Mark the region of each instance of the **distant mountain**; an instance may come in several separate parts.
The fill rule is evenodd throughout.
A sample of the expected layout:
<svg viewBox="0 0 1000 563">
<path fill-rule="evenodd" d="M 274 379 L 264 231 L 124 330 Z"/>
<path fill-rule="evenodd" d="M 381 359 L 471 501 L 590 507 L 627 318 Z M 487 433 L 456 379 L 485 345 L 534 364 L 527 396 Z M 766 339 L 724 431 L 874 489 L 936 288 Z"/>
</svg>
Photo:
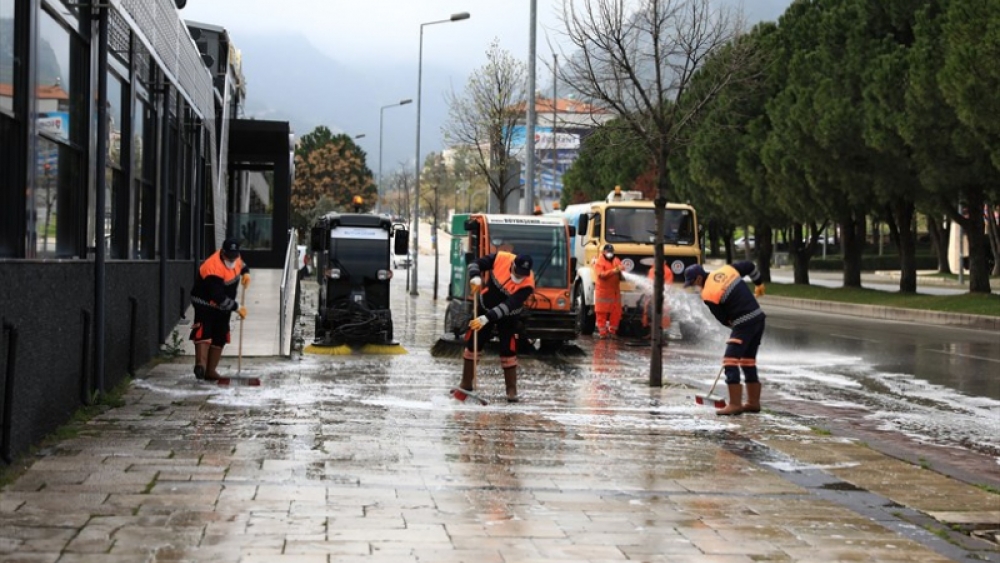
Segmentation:
<svg viewBox="0 0 1000 563">
<path fill-rule="evenodd" d="M 293 33 L 241 33 L 233 37 L 234 45 L 241 50 L 247 84 L 247 117 L 289 121 L 296 136 L 305 135 L 320 125 L 351 135 L 366 135 L 357 143 L 367 151 L 367 163 L 374 173 L 378 170 L 380 108 L 407 98 L 414 99 L 414 104 L 402 107 L 388 108 L 384 111 L 383 172 L 387 174 L 404 162 L 412 166 L 415 154 L 417 54 L 413 53 L 412 64 L 389 63 L 373 67 L 361 67 L 353 53 L 347 52 L 331 57 L 314 47 L 304 35 Z M 440 130 L 449 115 L 444 95 L 453 89 L 459 92 L 463 90 L 468 76 L 453 76 L 450 71 L 425 60 L 423 71 L 423 91 L 421 113 L 421 154 L 442 150 L 443 141 Z M 776 20 L 784 11 L 791 0 L 754 0 L 745 4 L 747 21 Z M 537 66 L 537 86 L 542 95 L 551 96 L 551 74 L 545 65 Z M 557 95 L 563 97 L 570 93 L 570 89 L 561 84 Z"/>
<path fill-rule="evenodd" d="M 366 135 L 357 143 L 367 150 L 368 166 L 377 174 L 380 108 L 406 98 L 416 99 L 417 65 L 416 56 L 412 65 L 391 65 L 375 68 L 358 68 L 350 65 L 351 53 L 335 59 L 318 50 L 301 34 L 242 34 L 232 40 L 241 51 L 247 85 L 247 117 L 289 121 L 296 136 L 305 135 L 320 125 L 351 135 Z M 447 109 L 443 101 L 443 92 L 451 87 L 444 70 L 436 73 L 425 61 L 421 116 L 422 138 L 421 153 L 441 150 L 441 125 L 447 117 Z M 415 104 L 397 108 L 387 108 L 384 113 L 384 174 L 396 168 L 402 160 L 412 163 L 415 155 Z M 464 76 L 457 87 L 464 85 Z"/>
</svg>

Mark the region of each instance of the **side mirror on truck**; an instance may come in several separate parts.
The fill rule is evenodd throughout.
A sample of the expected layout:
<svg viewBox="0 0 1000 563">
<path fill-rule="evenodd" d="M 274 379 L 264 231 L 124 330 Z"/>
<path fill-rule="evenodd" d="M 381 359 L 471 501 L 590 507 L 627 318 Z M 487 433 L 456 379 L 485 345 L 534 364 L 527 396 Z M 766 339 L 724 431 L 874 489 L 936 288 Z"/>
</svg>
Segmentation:
<svg viewBox="0 0 1000 563">
<path fill-rule="evenodd" d="M 409 247 L 409 238 L 407 229 L 396 229 L 394 233 L 394 255 L 407 255 Z"/>
<path fill-rule="evenodd" d="M 318 226 L 312 228 L 310 232 L 310 248 L 315 253 L 322 252 L 325 248 L 325 244 L 326 229 Z"/>
</svg>

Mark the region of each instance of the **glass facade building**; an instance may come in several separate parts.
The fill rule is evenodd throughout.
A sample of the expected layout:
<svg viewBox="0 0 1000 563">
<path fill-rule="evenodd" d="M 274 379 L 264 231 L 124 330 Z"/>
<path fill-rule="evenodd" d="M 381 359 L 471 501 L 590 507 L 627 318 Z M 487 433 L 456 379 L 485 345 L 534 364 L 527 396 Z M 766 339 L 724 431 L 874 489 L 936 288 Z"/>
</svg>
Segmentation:
<svg viewBox="0 0 1000 563">
<path fill-rule="evenodd" d="M 238 115 L 242 97 L 242 77 L 232 81 L 233 60 L 210 67 L 172 0 L 0 0 L 0 347 L 0 459 L 7 462 L 67 419 L 74 410 L 121 381 L 154 356 L 185 314 L 197 264 L 221 243 L 237 202 L 229 197 L 223 116 Z"/>
</svg>

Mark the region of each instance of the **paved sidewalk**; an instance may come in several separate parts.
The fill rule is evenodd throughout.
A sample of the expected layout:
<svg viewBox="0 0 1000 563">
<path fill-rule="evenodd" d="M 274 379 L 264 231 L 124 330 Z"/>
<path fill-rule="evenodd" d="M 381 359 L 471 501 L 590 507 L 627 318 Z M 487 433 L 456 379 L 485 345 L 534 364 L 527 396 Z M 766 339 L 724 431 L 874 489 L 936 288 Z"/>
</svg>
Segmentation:
<svg viewBox="0 0 1000 563">
<path fill-rule="evenodd" d="M 0 562 L 349 562 L 603 562 L 624 561 L 721 563 L 863 561 L 1000 561 L 996 546 L 961 531 L 966 523 L 1000 523 L 1000 496 L 886 456 L 856 442 L 816 432 L 777 412 L 723 419 L 693 401 L 693 390 L 675 383 L 655 390 L 646 385 L 644 351 L 610 341 L 584 342 L 586 354 L 561 359 L 521 358 L 523 403 L 465 407 L 447 399 L 447 389 L 457 381 L 461 359 L 432 357 L 428 351 L 441 329 L 445 300 L 431 301 L 429 280 L 422 283 L 421 298 L 409 298 L 401 275 L 392 283 L 395 333 L 409 353 L 396 356 L 316 356 L 245 359 L 243 369 L 263 378 L 262 386 L 222 388 L 193 380 L 188 357 L 152 366 L 130 387 L 123 404 L 78 427 L 76 435 L 38 451 L 30 468 L 0 492 Z M 494 402 L 502 398 L 502 379 L 496 357 L 486 356 L 479 369 L 480 390 Z"/>
</svg>

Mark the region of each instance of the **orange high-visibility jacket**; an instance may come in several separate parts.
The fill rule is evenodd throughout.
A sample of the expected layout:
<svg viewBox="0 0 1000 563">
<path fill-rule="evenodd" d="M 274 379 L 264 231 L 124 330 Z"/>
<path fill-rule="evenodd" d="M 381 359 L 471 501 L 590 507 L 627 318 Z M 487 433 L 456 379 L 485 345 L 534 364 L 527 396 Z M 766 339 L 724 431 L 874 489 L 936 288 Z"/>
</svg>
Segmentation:
<svg viewBox="0 0 1000 563">
<path fill-rule="evenodd" d="M 617 256 L 610 261 L 602 254 L 595 259 L 594 264 L 595 274 L 595 291 L 594 304 L 596 313 L 605 313 L 621 307 L 621 294 L 620 289 L 621 273 L 613 271 L 616 267 L 622 269 L 622 262 Z"/>
</svg>

